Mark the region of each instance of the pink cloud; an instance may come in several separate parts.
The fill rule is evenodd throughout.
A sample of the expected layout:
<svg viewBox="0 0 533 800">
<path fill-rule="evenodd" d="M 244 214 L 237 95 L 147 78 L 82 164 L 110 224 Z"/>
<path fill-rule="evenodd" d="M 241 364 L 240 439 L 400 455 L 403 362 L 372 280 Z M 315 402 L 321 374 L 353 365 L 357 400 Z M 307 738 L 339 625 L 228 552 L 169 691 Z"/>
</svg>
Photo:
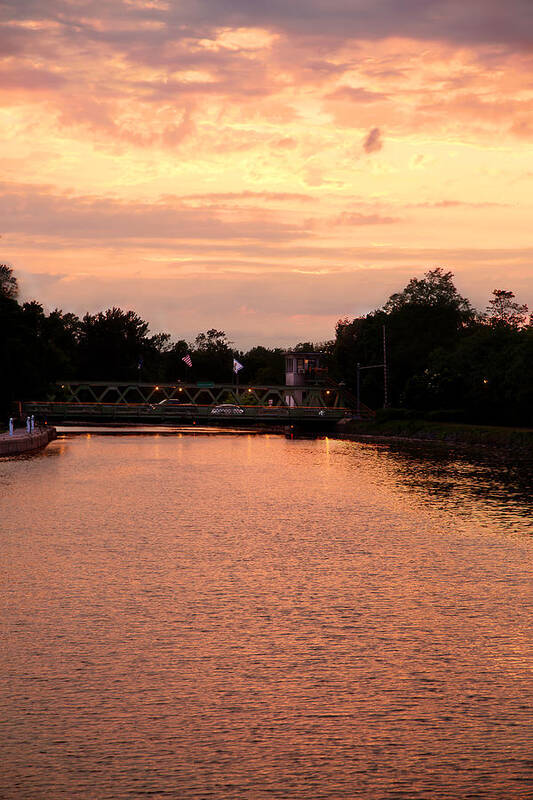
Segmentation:
<svg viewBox="0 0 533 800">
<path fill-rule="evenodd" d="M 399 222 L 401 218 L 381 215 L 376 213 L 372 214 L 367 214 L 355 212 L 343 212 L 331 222 L 335 225 L 342 226 L 377 225 L 388 224 Z"/>
<path fill-rule="evenodd" d="M 376 152 L 382 149 L 383 145 L 381 137 L 381 132 L 379 128 L 373 127 L 363 141 L 363 148 L 366 153 L 369 154 Z"/>
<path fill-rule="evenodd" d="M 13 63 L 4 64 L 0 65 L 0 92 L 15 91 L 23 90 L 29 92 L 40 92 L 59 89 L 64 86 L 67 82 L 63 75 L 46 69 L 38 68 L 22 67 Z"/>
<path fill-rule="evenodd" d="M 265 4 L 260 0 L 235 0 L 231 3 L 221 3 L 217 0 L 186 1 L 178 3 L 149 3 L 117 2 L 106 4 L 93 0 L 88 0 L 81 6 L 65 0 L 50 0 L 44 6 L 40 0 L 4 0 L 6 17 L 22 22 L 56 20 L 70 33 L 105 41 L 121 42 L 126 38 L 139 40 L 144 37 L 153 42 L 163 42 L 166 37 L 180 39 L 190 32 L 205 36 L 214 28 L 260 27 L 295 35 L 316 35 L 373 39 L 401 36 L 429 41 L 446 40 L 459 44 L 504 43 L 527 48 L 533 25 L 529 0 L 510 0 L 503 8 L 499 0 L 484 0 L 482 14 L 476 4 L 466 4 L 460 0 L 406 0 L 401 5 L 395 0 L 375 0 L 370 4 L 365 0 L 338 0 L 333 4 L 317 0 L 293 0 L 290 4 L 277 2 Z"/>
<path fill-rule="evenodd" d="M 387 99 L 387 95 L 380 92 L 370 91 L 362 87 L 341 86 L 333 92 L 327 95 L 326 99 L 336 100 L 334 99 L 348 100 L 355 103 L 373 103 L 378 101 Z"/>
<path fill-rule="evenodd" d="M 21 187 L 17 190 L 8 185 L 0 196 L 0 216 L 3 234 L 15 233 L 91 241 L 95 243 L 129 240 L 172 240 L 184 239 L 223 240 L 227 239 L 277 241 L 299 238 L 306 235 L 306 229 L 298 224 L 290 224 L 278 219 L 275 212 L 267 212 L 264 208 L 237 210 L 229 217 L 218 214 L 216 209 L 188 206 L 182 200 L 169 198 L 151 204 L 116 200 L 103 197 L 63 196 L 33 189 L 28 191 Z"/>
</svg>

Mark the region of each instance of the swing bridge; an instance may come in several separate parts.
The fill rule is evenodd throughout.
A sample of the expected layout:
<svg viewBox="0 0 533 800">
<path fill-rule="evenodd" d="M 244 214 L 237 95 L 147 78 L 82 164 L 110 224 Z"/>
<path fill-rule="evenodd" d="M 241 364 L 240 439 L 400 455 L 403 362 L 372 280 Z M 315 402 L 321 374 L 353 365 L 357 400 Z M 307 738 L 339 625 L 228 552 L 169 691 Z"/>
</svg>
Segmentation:
<svg viewBox="0 0 533 800">
<path fill-rule="evenodd" d="M 209 382 L 190 383 L 64 382 L 57 384 L 56 399 L 52 401 L 26 401 L 19 404 L 19 415 L 32 415 L 51 424 L 112 423 L 231 425 L 244 427 L 301 425 L 318 429 L 332 428 L 343 419 L 367 419 L 374 416 L 374 412 L 354 397 L 342 384 L 327 379 L 322 384 L 309 386 L 216 384 Z"/>
</svg>

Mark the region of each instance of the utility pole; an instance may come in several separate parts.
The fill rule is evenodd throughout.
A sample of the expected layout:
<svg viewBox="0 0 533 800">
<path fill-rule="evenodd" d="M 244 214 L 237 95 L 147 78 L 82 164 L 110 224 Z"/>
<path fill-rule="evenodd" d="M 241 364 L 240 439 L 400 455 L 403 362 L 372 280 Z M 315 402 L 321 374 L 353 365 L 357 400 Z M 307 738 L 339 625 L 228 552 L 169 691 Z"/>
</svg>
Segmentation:
<svg viewBox="0 0 533 800">
<path fill-rule="evenodd" d="M 383 407 L 388 408 L 388 368 L 386 342 L 386 328 L 384 324 L 382 327 L 383 341 L 383 363 L 365 366 L 361 366 L 361 364 L 357 361 L 357 370 L 356 374 L 357 378 L 357 415 L 360 416 L 360 376 L 361 370 L 372 369 L 383 369 L 384 385 L 384 402 Z"/>
<path fill-rule="evenodd" d="M 388 367 L 387 360 L 386 337 L 386 327 L 387 326 L 383 325 L 383 361 L 384 383 L 384 408 L 388 408 Z"/>
<path fill-rule="evenodd" d="M 359 362 L 357 364 L 357 416 L 360 417 L 360 374 L 361 366 Z"/>
</svg>

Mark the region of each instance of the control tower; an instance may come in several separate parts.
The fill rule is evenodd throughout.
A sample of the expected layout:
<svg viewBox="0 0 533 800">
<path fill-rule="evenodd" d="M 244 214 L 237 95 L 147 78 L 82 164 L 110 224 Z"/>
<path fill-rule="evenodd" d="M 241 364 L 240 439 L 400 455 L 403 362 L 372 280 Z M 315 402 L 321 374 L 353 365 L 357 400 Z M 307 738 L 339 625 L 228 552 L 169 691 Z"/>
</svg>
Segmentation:
<svg viewBox="0 0 533 800">
<path fill-rule="evenodd" d="M 285 386 L 315 387 L 324 383 L 327 376 L 327 369 L 324 365 L 325 357 L 325 353 L 315 352 L 306 352 L 293 350 L 285 352 Z M 302 392 L 293 392 L 294 398 L 287 398 L 288 404 L 293 405 L 295 401 L 298 405 L 304 405 L 306 391 L 302 388 Z"/>
</svg>

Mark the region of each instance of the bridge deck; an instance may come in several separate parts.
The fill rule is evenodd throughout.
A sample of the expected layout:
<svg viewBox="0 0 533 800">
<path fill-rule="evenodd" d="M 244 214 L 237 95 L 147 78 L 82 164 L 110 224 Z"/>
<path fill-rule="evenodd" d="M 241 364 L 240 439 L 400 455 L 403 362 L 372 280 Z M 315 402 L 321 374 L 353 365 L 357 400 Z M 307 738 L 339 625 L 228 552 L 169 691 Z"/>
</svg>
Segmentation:
<svg viewBox="0 0 533 800">
<path fill-rule="evenodd" d="M 243 406 L 232 408 L 208 405 L 180 408 L 163 408 L 149 404 L 81 403 L 49 402 L 27 402 L 23 404 L 23 414 L 34 414 L 37 419 L 46 420 L 51 423 L 70 422 L 136 422 L 148 424 L 168 423 L 175 424 L 204 424 L 217 425 L 230 423 L 234 425 L 288 425 L 314 422 L 326 426 L 333 424 L 344 418 L 354 416 L 354 410 L 343 408 L 268 406 Z"/>
</svg>

